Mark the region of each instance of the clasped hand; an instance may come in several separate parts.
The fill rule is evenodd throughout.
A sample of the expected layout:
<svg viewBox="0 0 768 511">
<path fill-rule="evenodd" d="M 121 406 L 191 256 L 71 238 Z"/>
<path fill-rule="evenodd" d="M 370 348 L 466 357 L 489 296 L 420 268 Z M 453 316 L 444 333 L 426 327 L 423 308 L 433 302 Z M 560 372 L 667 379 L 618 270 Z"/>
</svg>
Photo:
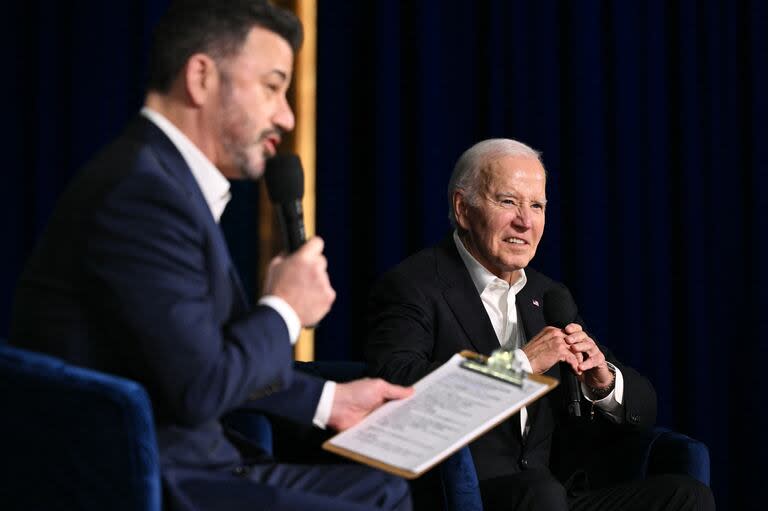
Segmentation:
<svg viewBox="0 0 768 511">
<path fill-rule="evenodd" d="M 547 371 L 557 363 L 564 362 L 570 365 L 577 377 L 589 387 L 598 388 L 604 388 L 609 386 L 613 379 L 613 375 L 608 368 L 604 355 L 592 338 L 585 332 L 579 324 L 572 323 L 561 329 L 550 326 L 546 327 L 522 348 L 527 357 L 535 374 L 541 374 Z"/>
</svg>

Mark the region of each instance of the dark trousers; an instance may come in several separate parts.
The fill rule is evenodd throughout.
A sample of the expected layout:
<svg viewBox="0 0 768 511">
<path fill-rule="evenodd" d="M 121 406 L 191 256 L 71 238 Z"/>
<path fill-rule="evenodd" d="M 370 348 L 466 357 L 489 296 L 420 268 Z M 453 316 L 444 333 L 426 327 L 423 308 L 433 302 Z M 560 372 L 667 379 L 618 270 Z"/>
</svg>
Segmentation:
<svg viewBox="0 0 768 511">
<path fill-rule="evenodd" d="M 635 481 L 613 487 L 575 493 L 570 492 L 546 469 L 531 469 L 512 475 L 479 482 L 485 511 L 655 511 L 711 511 L 715 509 L 714 499 L 710 489 L 698 481 L 688 476 L 672 474 L 653 476 L 641 481 Z"/>
<path fill-rule="evenodd" d="M 412 509 L 407 483 L 402 479 L 368 467 L 346 464 L 324 465 L 299 465 L 270 463 L 253 465 L 233 470 L 172 469 L 164 474 L 165 490 L 164 509 L 176 511 L 346 511 L 408 511 Z"/>
</svg>

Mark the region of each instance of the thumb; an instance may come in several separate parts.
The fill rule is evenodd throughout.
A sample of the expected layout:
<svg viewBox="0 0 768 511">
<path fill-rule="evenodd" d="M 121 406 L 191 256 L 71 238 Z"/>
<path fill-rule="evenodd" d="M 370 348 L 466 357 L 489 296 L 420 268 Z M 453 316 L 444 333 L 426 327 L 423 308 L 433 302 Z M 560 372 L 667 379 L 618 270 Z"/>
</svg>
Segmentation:
<svg viewBox="0 0 768 511">
<path fill-rule="evenodd" d="M 324 242 L 322 238 L 318 236 L 313 236 L 296 251 L 296 255 L 313 256 L 322 254 L 324 247 Z"/>
</svg>

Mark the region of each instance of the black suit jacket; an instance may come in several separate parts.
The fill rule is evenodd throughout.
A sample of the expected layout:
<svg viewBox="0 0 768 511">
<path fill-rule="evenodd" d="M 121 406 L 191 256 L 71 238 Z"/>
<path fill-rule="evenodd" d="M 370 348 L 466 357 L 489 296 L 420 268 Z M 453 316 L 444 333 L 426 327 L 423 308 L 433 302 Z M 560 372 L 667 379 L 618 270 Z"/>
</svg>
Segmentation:
<svg viewBox="0 0 768 511">
<path fill-rule="evenodd" d="M 500 345 L 472 280 L 456 248 L 452 236 L 448 236 L 441 244 L 417 253 L 383 276 L 373 288 L 369 302 L 368 327 L 365 355 L 373 373 L 390 381 L 402 384 L 412 384 L 461 350 L 468 349 L 488 355 Z M 577 452 L 589 445 L 583 423 L 571 428 L 565 415 L 564 398 L 559 387 L 529 408 L 529 433 L 524 442 L 520 430 L 520 420 L 517 414 L 470 444 L 480 480 L 516 473 L 525 468 L 549 467 L 555 428 L 564 430 L 557 440 L 568 444 L 569 428 L 580 437 Z M 624 377 L 624 411 L 625 427 L 642 427 L 652 425 L 656 415 L 656 399 L 654 390 L 648 381 L 633 369 L 623 365 L 601 346 L 608 360 L 621 370 Z M 546 326 L 543 313 L 545 292 L 552 287 L 562 285 L 530 268 L 526 268 L 527 284 L 516 296 L 516 306 L 526 339 L 530 339 Z M 553 469 L 564 479 L 577 466 L 568 459 Z M 556 364 L 547 374 L 559 379 L 559 369 Z M 594 431 L 608 421 L 597 419 Z"/>
</svg>

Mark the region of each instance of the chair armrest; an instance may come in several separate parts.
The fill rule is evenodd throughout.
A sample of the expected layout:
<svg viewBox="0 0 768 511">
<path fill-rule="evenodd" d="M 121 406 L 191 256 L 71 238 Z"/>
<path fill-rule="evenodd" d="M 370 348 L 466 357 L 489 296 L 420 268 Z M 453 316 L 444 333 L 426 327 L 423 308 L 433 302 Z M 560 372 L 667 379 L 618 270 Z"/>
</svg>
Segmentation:
<svg viewBox="0 0 768 511">
<path fill-rule="evenodd" d="M 0 344 L 0 408 L 3 412 L 0 422 L 0 504 L 4 509 L 161 510 L 161 481 L 159 456 L 150 401 L 143 387 L 133 381 L 69 364 L 60 359 Z"/>
<path fill-rule="evenodd" d="M 708 448 L 703 442 L 693 439 L 683 434 L 672 431 L 665 428 L 655 428 L 656 435 L 651 446 L 647 466 L 647 475 L 670 473 L 687 474 L 708 486 L 710 482 L 710 457 Z"/>
<path fill-rule="evenodd" d="M 590 488 L 604 488 L 631 481 L 641 480 L 651 475 L 666 473 L 686 474 L 708 485 L 710 468 L 708 449 L 703 443 L 666 428 L 658 427 L 642 430 L 629 429 L 608 425 L 592 430 L 584 426 L 577 430 L 577 435 L 564 436 L 560 438 L 557 452 L 553 451 L 553 458 L 557 463 L 557 476 L 563 481 L 581 472 L 586 475 Z M 583 439 L 580 443 L 572 439 Z"/>
<path fill-rule="evenodd" d="M 438 467 L 442 487 L 445 506 L 446 511 L 482 511 L 483 507 L 480 492 L 479 483 L 474 463 L 468 446 L 464 446 L 441 463 Z"/>
</svg>

